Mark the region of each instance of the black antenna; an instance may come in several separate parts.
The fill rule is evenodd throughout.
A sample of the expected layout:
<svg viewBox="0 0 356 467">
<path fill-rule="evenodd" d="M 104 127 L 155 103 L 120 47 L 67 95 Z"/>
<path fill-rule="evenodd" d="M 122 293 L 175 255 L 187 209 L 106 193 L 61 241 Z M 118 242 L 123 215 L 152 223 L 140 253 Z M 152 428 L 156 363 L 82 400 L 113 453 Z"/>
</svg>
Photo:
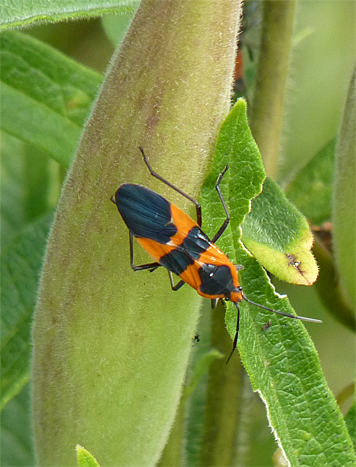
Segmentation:
<svg viewBox="0 0 356 467">
<path fill-rule="evenodd" d="M 260 308 L 273 312 L 280 315 L 288 317 L 293 319 L 297 319 L 302 321 L 318 323 L 322 323 L 322 321 L 320 320 L 311 318 L 303 317 L 279 311 L 273 309 L 256 303 L 250 300 L 243 294 L 242 295 L 243 299 L 249 303 Z"/>
<path fill-rule="evenodd" d="M 294 319 L 300 320 L 301 321 L 317 323 L 322 323 L 321 320 L 294 315 L 287 313 L 279 311 L 273 309 L 254 302 L 250 300 L 243 294 L 242 295 L 243 299 L 250 304 L 271 312 Z M 238 337 L 240 320 L 240 308 L 237 302 L 234 302 L 237 309 L 237 322 L 235 338 L 234 338 L 232 350 L 226 362 L 228 364 L 237 346 Z"/>
</svg>

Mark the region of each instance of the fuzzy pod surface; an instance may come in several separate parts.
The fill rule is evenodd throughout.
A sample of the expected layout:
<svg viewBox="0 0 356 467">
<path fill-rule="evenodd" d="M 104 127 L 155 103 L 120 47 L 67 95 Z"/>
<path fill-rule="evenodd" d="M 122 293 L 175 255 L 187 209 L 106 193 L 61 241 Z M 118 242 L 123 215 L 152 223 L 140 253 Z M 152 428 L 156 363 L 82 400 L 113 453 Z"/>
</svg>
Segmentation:
<svg viewBox="0 0 356 467">
<path fill-rule="evenodd" d="M 120 50 L 114 55 L 104 83 L 82 136 L 75 161 L 64 187 L 46 253 L 33 331 L 33 406 L 36 453 L 39 465 L 64 466 L 76 465 L 75 445 L 80 444 L 90 451 L 102 466 L 154 465 L 158 460 L 167 439 L 179 400 L 187 363 L 199 314 L 200 297 L 187 286 L 177 293 L 171 291 L 166 272 L 160 269 L 153 273 L 132 271 L 129 264 L 128 232 L 110 198 L 122 182 L 139 183 L 157 191 L 193 215 L 194 209 L 184 199 L 149 175 L 138 150 L 139 145 L 144 148 L 154 169 L 192 196 L 198 197 L 221 122 L 228 113 L 240 10 L 240 1 L 202 0 L 143 0 Z M 136 246 L 137 264 L 151 261 Z"/>
</svg>

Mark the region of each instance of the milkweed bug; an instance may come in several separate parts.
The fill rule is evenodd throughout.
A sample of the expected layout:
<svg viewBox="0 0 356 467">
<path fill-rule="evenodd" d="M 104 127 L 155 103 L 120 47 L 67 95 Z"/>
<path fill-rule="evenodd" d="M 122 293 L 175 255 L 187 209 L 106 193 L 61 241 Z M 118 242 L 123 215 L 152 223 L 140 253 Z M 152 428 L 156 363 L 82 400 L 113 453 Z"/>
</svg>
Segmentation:
<svg viewBox="0 0 356 467">
<path fill-rule="evenodd" d="M 177 207 L 155 192 L 140 185 L 127 183 L 121 185 L 111 200 L 117 207 L 123 219 L 129 230 L 130 248 L 130 261 L 131 267 L 134 271 L 143 270 L 153 271 L 162 266 L 168 270 L 172 290 L 177 291 L 186 283 L 195 289 L 199 295 L 214 300 L 220 299 L 233 302 L 237 309 L 237 319 L 236 332 L 231 353 L 227 361 L 229 361 L 237 345 L 240 317 L 239 303 L 243 300 L 262 309 L 295 319 L 311 322 L 322 322 L 314 319 L 291 315 L 253 302 L 244 295 L 238 279 L 238 273 L 243 267 L 233 264 L 229 259 L 215 244 L 226 229 L 230 221 L 230 217 L 220 189 L 220 184 L 228 168 L 228 164 L 219 176 L 216 183 L 216 189 L 227 217 L 211 241 L 201 229 L 202 221 L 201 206 L 197 201 L 153 171 L 142 148 L 139 148 L 148 169 L 153 176 L 195 204 L 196 209 L 197 223 Z M 133 236 L 137 239 L 138 243 L 154 258 L 155 262 L 139 265 L 134 265 L 133 242 Z M 173 280 L 172 272 L 182 279 L 175 285 Z"/>
</svg>

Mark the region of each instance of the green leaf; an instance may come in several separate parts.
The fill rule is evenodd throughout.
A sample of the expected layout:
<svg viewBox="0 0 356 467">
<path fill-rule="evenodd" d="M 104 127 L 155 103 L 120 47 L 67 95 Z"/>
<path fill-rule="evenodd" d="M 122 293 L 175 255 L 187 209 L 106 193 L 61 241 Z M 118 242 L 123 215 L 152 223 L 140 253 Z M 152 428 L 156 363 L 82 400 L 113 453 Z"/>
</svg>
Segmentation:
<svg viewBox="0 0 356 467">
<path fill-rule="evenodd" d="M 256 155 L 259 154 L 257 146 L 251 135 L 247 122 L 246 113 L 246 105 L 243 99 L 239 99 L 224 122 L 220 130 L 218 141 L 215 151 L 215 159 L 212 172 L 217 170 L 221 173 L 225 166 L 221 164 L 235 165 L 239 162 L 239 170 L 235 172 L 230 168 L 224 176 L 220 188 L 225 199 L 233 199 L 231 215 L 231 224 L 236 234 L 240 237 L 240 226 L 250 209 L 250 200 L 261 192 L 265 174 L 261 159 Z M 203 204 L 203 219 L 209 219 L 209 224 L 203 224 L 204 229 L 212 238 L 224 221 L 226 216 L 220 201 L 216 194 L 215 186 L 218 176 L 214 173 L 210 173 L 204 185 L 202 199 L 209 198 L 209 203 Z M 230 189 L 228 197 L 224 196 Z M 245 184 L 248 179 L 250 184 Z M 218 161 L 220 165 L 217 169 Z M 214 215 L 210 214 L 213 210 Z"/>
<path fill-rule="evenodd" d="M 77 444 L 76 448 L 77 454 L 77 458 L 78 466 L 81 467 L 100 467 L 99 464 L 95 458 L 91 453 L 81 446 Z"/>
<path fill-rule="evenodd" d="M 354 384 L 354 391 L 353 402 L 345 417 L 345 422 L 354 446 L 355 449 L 356 447 L 356 384 Z"/>
<path fill-rule="evenodd" d="M 1 182 L 0 186 L 1 194 L 1 250 L 6 251 L 7 247 L 21 232 L 26 226 L 50 210 L 55 208 L 58 198 L 60 187 L 59 165 L 48 157 L 47 153 L 29 144 L 24 143 L 2 131 L 1 138 Z"/>
<path fill-rule="evenodd" d="M 34 456 L 33 437 L 31 414 L 31 397 L 30 384 L 27 384 L 6 406 L 1 412 L 0 463 L 2 466 L 13 467 L 27 467 L 36 465 Z"/>
<path fill-rule="evenodd" d="M 318 267 L 310 250 L 313 243 L 313 237 L 306 220 L 302 214 L 287 200 L 279 186 L 268 177 L 264 184 L 262 193 L 252 201 L 251 211 L 246 217 L 242 226 L 243 235 L 241 240 L 258 261 L 263 266 L 281 280 L 300 285 L 310 285 L 316 280 L 318 273 Z"/>
<path fill-rule="evenodd" d="M 23 199 L 22 185 L 23 181 L 24 161 L 25 145 L 20 141 L 2 132 L 1 133 L 1 161 L 0 159 L 1 169 L 0 173 L 1 179 L 0 189 L 1 191 L 0 201 L 1 205 L 0 213 L 1 217 L 1 249 L 3 251 L 13 238 L 26 224 L 26 217 Z"/>
<path fill-rule="evenodd" d="M 48 153 L 30 144 L 26 144 L 24 148 L 23 161 L 23 171 L 22 194 L 24 209 L 27 223 L 30 223 L 44 215 L 49 211 L 54 209 L 57 203 L 60 190 L 60 184 L 59 165 L 49 157 Z"/>
<path fill-rule="evenodd" d="M 346 299 L 354 310 L 356 309 L 356 165 L 355 161 L 356 145 L 356 123 L 355 108 L 356 102 L 355 98 L 356 88 L 356 68 L 351 80 L 343 115 L 341 125 L 336 152 L 335 185 L 333 200 L 332 216 L 333 230 L 333 238 L 334 256 L 339 274 L 340 285 Z"/>
<path fill-rule="evenodd" d="M 8 133 L 22 140 L 33 144 L 47 151 L 58 163 L 68 166 L 73 154 L 81 132 L 81 128 L 87 116 L 102 79 L 100 75 L 69 59 L 54 49 L 24 34 L 11 31 L 4 33 L 1 37 L 1 43 L 0 56 L 2 65 L 1 82 L 2 88 L 1 111 L 1 128 Z"/>
<path fill-rule="evenodd" d="M 302 323 L 296 320 L 276 315 L 242 301 L 238 348 L 242 362 L 250 377 L 253 389 L 259 393 L 266 407 L 268 418 L 276 439 L 292 466 L 309 466 L 332 465 L 336 466 L 355 465 L 355 459 L 352 444 L 339 409 L 333 396 L 325 381 L 315 349 Z M 225 180 L 223 193 L 229 205 L 232 221 L 229 230 L 218 243 L 222 249 L 230 254 L 230 258 L 246 267 L 240 274 L 241 284 L 247 297 L 256 302 L 280 311 L 294 313 L 287 299 L 276 294 L 265 272 L 257 262 L 241 245 L 239 223 L 249 209 L 249 196 L 258 194 L 264 177 L 259 154 L 248 127 L 244 102 L 238 101 L 221 129 L 222 138 L 219 137 L 212 173 L 203 189 L 203 200 L 212 218 L 219 216 L 220 220 L 224 217 L 222 207 L 218 208 L 217 196 L 214 192 L 214 184 L 219 173 L 228 161 L 230 165 L 229 176 Z M 236 309 L 230 305 L 226 317 L 229 332 L 233 338 L 236 331 Z M 231 128 L 232 132 L 228 137 L 227 127 Z"/>
<path fill-rule="evenodd" d="M 25 229 L 1 255 L 1 384 L 1 408 L 22 389 L 29 379 L 29 369 L 31 349 L 31 341 L 30 336 L 32 324 L 32 314 L 37 296 L 37 289 L 48 232 L 53 215 L 48 214 Z"/>
<path fill-rule="evenodd" d="M 10 28 L 19 27 L 37 22 L 54 22 L 77 18 L 87 18 L 94 17 L 109 13 L 117 13 L 125 11 L 131 11 L 138 2 L 134 0 L 96 0 L 88 2 L 87 0 L 53 0 L 49 2 L 45 0 L 33 0 L 30 2 L 26 0 L 17 0 L 14 2 L 10 0 L 5 0 L 2 6 L 2 17 L 0 25 L 0 30 Z"/>
<path fill-rule="evenodd" d="M 334 174 L 334 161 L 336 140 L 334 139 L 326 144 L 311 160 L 306 166 L 301 169 L 284 191 L 287 197 L 312 223 L 317 225 L 329 219 L 331 215 L 331 205 L 332 189 Z"/>
</svg>

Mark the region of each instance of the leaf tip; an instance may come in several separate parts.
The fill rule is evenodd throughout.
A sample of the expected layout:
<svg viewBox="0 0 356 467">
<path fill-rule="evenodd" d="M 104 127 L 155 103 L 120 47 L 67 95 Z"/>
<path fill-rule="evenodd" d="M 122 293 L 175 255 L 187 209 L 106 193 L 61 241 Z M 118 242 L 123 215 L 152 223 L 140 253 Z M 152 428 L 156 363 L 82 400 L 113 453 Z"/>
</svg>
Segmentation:
<svg viewBox="0 0 356 467">
<path fill-rule="evenodd" d="M 83 447 L 81 445 L 77 444 L 75 450 L 76 448 L 78 466 L 81 467 L 100 467 L 97 461 L 93 455 Z"/>
<path fill-rule="evenodd" d="M 319 272 L 319 268 L 313 255 L 309 250 L 305 250 L 294 253 L 289 253 L 284 255 L 287 263 L 287 273 L 290 277 L 291 281 L 287 281 L 298 285 L 302 285 L 311 286 L 317 279 Z"/>
</svg>

